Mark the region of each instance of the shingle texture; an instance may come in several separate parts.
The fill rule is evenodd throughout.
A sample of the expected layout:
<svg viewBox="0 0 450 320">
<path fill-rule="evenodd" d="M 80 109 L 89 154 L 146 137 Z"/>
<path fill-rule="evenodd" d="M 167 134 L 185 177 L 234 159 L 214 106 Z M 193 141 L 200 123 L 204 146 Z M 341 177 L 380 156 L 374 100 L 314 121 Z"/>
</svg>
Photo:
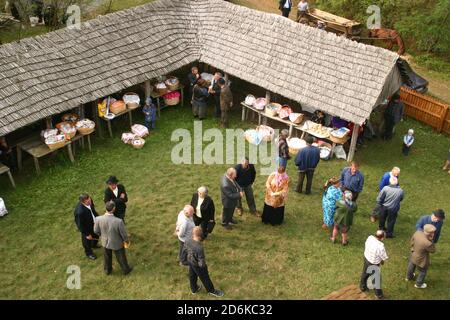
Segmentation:
<svg viewBox="0 0 450 320">
<path fill-rule="evenodd" d="M 359 124 L 366 120 L 377 103 L 397 89 L 400 83 L 395 63 L 398 55 L 383 49 L 357 43 L 332 34 L 298 24 L 283 17 L 245 8 L 220 0 L 160 0 L 145 5 L 107 15 L 83 23 L 80 30 L 63 29 L 40 36 L 0 46 L 0 136 L 43 118 L 62 112 L 153 78 L 168 74 L 179 68 L 198 61 L 212 65 L 231 75 L 260 86 L 303 104 L 307 107 L 321 109 L 331 114 Z"/>
</svg>

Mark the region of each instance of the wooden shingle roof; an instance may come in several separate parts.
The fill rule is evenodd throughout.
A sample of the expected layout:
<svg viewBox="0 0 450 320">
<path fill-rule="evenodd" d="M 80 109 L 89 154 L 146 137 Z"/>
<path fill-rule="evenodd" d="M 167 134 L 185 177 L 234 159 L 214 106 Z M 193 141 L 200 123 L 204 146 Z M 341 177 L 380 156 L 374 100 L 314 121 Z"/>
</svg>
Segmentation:
<svg viewBox="0 0 450 320">
<path fill-rule="evenodd" d="M 80 30 L 63 29 L 40 36 L 0 46 L 0 136 L 43 118 L 62 112 L 153 78 L 167 74 L 183 66 L 199 61 L 215 66 L 230 74 L 299 102 L 308 107 L 314 107 L 356 123 L 362 123 L 379 101 L 398 89 L 400 82 L 395 64 L 398 55 L 383 49 L 361 44 L 312 28 L 301 25 L 277 15 L 260 12 L 231 4 L 221 0 L 159 0 L 146 5 L 114 13 L 85 22 Z"/>
</svg>

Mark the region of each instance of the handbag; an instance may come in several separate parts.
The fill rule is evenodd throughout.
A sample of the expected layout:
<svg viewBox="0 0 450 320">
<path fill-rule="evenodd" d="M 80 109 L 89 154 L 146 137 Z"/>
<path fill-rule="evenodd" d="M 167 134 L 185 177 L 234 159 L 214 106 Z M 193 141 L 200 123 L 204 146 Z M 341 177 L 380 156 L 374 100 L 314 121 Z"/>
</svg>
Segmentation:
<svg viewBox="0 0 450 320">
<path fill-rule="evenodd" d="M 208 233 L 212 233 L 212 232 L 214 229 L 216 223 L 214 222 L 216 221 L 208 221 L 207 226 L 207 231 Z"/>
</svg>

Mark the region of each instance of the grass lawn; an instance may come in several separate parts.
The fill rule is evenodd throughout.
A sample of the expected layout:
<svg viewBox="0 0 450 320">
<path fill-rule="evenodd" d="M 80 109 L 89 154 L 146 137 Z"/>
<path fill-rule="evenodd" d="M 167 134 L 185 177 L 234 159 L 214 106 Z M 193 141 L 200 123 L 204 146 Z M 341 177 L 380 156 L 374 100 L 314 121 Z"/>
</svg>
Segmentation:
<svg viewBox="0 0 450 320">
<path fill-rule="evenodd" d="M 92 153 L 85 151 L 78 152 L 73 166 L 63 152 L 42 160 L 43 174 L 35 176 L 31 160 L 27 170 L 17 177 L 18 188 L 13 192 L 5 176 L 0 177 L 1 195 L 11 213 L 0 221 L 0 283 L 0 299 L 208 299 L 206 294 L 190 295 L 186 269 L 177 265 L 178 242 L 173 236 L 174 226 L 179 210 L 188 202 L 198 186 L 207 185 L 218 209 L 216 220 L 221 216 L 219 181 L 228 165 L 173 165 L 170 159 L 172 144 L 170 140 L 172 131 L 180 127 L 193 129 L 193 120 L 188 109 L 174 108 L 163 111 L 156 130 L 148 139 L 143 150 L 135 150 L 120 141 L 119 134 L 126 130 L 124 121 L 121 128 L 116 126 L 114 139 L 95 139 Z M 450 274 L 448 270 L 450 242 L 448 230 L 445 226 L 427 278 L 429 288 L 423 291 L 404 281 L 408 252 L 408 243 L 418 217 L 439 207 L 449 212 L 450 175 L 441 171 L 450 143 L 449 137 L 435 134 L 429 128 L 412 121 L 405 121 L 396 129 L 401 133 L 413 126 L 417 133 L 412 153 L 407 159 L 401 156 L 401 140 L 398 134 L 391 142 L 373 141 L 356 153 L 367 179 L 365 189 L 358 201 L 360 207 L 350 234 L 350 246 L 331 245 L 322 229 L 321 186 L 326 179 L 339 173 L 346 162 L 335 160 L 320 163 L 315 178 L 312 196 L 299 195 L 292 191 L 296 178 L 296 168 L 289 162 L 288 172 L 292 180 L 291 191 L 287 202 L 285 223 L 278 227 L 265 226 L 255 217 L 244 215 L 240 224 L 231 231 L 225 231 L 219 225 L 205 243 L 207 260 L 213 281 L 217 288 L 223 289 L 228 299 L 318 299 L 346 285 L 358 283 L 361 270 L 364 241 L 377 227 L 368 221 L 368 213 L 373 209 L 379 177 L 396 164 L 402 168 L 401 183 L 407 193 L 396 226 L 397 239 L 385 241 L 390 258 L 383 270 L 383 286 L 389 299 L 450 299 Z M 103 274 L 101 250 L 97 252 L 100 259 L 92 261 L 85 258 L 73 217 L 73 210 L 79 194 L 84 191 L 91 193 L 100 214 L 103 210 L 102 197 L 105 179 L 111 174 L 117 175 L 127 188 L 129 195 L 127 226 L 132 238 L 132 245 L 127 256 L 135 269 L 131 275 L 123 278 L 115 260 L 113 276 L 108 277 Z M 81 267 L 81 290 L 66 289 L 67 269 L 71 264 Z M 258 209 L 262 210 L 265 176 L 258 176 L 255 187 Z M 235 110 L 231 122 L 234 126 L 245 128 L 255 125 L 239 122 L 240 111 Z M 216 121 L 211 119 L 204 122 L 204 128 L 216 127 Z"/>
</svg>

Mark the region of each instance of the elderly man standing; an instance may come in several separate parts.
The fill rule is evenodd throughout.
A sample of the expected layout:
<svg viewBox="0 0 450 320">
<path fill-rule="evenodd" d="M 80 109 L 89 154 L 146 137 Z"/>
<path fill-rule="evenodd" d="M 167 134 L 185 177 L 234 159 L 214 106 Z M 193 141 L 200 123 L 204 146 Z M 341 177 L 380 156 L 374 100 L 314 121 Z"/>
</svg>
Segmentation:
<svg viewBox="0 0 450 320">
<path fill-rule="evenodd" d="M 222 75 L 220 72 L 216 72 L 214 75 L 213 79 L 210 86 L 208 90 L 209 94 L 213 96 L 214 100 L 215 108 L 215 114 L 216 118 L 220 118 L 221 116 L 221 89 L 220 82 L 218 82 L 222 79 Z"/>
<path fill-rule="evenodd" d="M 341 184 L 343 191 L 348 190 L 353 193 L 353 201 L 357 202 L 356 201 L 363 189 L 364 183 L 364 176 L 359 170 L 359 164 L 355 161 L 351 162 L 351 167 L 347 167 L 343 169 L 341 176 Z"/>
<path fill-rule="evenodd" d="M 78 203 L 74 212 L 75 220 L 77 227 L 81 234 L 81 239 L 84 250 L 87 257 L 92 260 L 97 259 L 92 249 L 97 248 L 98 238 L 95 236 L 94 227 L 95 222 L 98 215 L 95 209 L 94 203 L 91 198 L 88 194 L 85 193 L 80 195 Z"/>
<path fill-rule="evenodd" d="M 178 238 L 179 242 L 179 264 L 186 267 L 187 263 L 185 252 L 183 249 L 186 240 L 192 236 L 192 231 L 195 226 L 194 222 L 193 217 L 195 210 L 192 205 L 186 205 L 183 209 L 178 215 L 175 233 Z"/>
<path fill-rule="evenodd" d="M 398 181 L 400 173 L 400 168 L 396 167 L 392 167 L 394 168 L 389 172 L 385 172 L 381 179 L 379 186 L 379 191 L 381 191 L 384 187 L 389 185 L 389 182 L 390 178 L 394 177 L 397 178 Z"/>
<path fill-rule="evenodd" d="M 303 184 L 306 175 L 306 190 L 305 194 L 311 194 L 312 182 L 315 170 L 320 160 L 320 149 L 315 146 L 311 146 L 314 140 L 311 136 L 307 136 L 305 140 L 306 140 L 307 146 L 299 151 L 295 159 L 295 163 L 298 168 L 299 174 L 299 178 L 298 183 L 295 191 L 302 194 Z"/>
<path fill-rule="evenodd" d="M 128 201 L 128 197 L 125 188 L 122 184 L 119 184 L 119 180 L 114 176 L 110 176 L 106 182 L 107 186 L 109 186 L 105 189 L 104 196 L 104 200 L 105 204 L 112 200 L 115 204 L 115 210 L 114 214 L 119 218 L 123 220 L 125 219 L 126 209 L 127 208 L 126 204 Z"/>
<path fill-rule="evenodd" d="M 189 97 L 191 101 L 194 87 L 197 83 L 197 81 L 201 78 L 198 68 L 194 66 L 194 67 L 191 68 L 191 72 L 188 74 L 189 90 Z"/>
<path fill-rule="evenodd" d="M 436 227 L 430 224 L 426 224 L 423 229 L 423 231 L 419 230 L 415 232 L 411 239 L 410 245 L 411 247 L 411 255 L 409 260 L 406 278 L 405 280 L 409 281 L 413 280 L 415 274 L 414 273 L 416 269 L 420 272 L 416 280 L 415 288 L 423 289 L 427 288 L 427 284 L 424 282 L 430 263 L 430 253 L 434 253 L 436 251 L 433 239 L 435 235 Z"/>
<path fill-rule="evenodd" d="M 433 243 L 437 243 L 440 237 L 441 230 L 444 222 L 445 217 L 445 213 L 443 209 L 439 209 L 434 211 L 431 215 L 427 215 L 423 216 L 417 221 L 416 226 L 416 230 L 421 231 L 423 231 L 426 224 L 430 224 L 434 226 L 436 230 L 434 234 Z"/>
<path fill-rule="evenodd" d="M 386 238 L 394 238 L 394 228 L 400 207 L 400 203 L 404 198 L 404 192 L 398 184 L 397 178 L 391 177 L 389 182 L 390 184 L 382 189 L 377 198 L 377 203 L 380 207 L 380 212 L 379 229 L 386 230 Z M 386 227 L 386 221 L 387 223 L 387 230 Z"/>
<path fill-rule="evenodd" d="M 381 288 L 381 267 L 388 258 L 383 241 L 384 241 L 385 237 L 385 232 L 382 230 L 378 230 L 375 235 L 372 235 L 368 237 L 365 243 L 364 260 L 364 265 L 361 277 L 360 283 L 360 287 L 361 291 L 368 291 L 367 280 L 372 276 L 372 280 L 374 277 L 375 283 L 375 292 L 376 296 L 380 299 L 384 298 L 383 292 Z"/>
<path fill-rule="evenodd" d="M 193 229 L 192 236 L 186 240 L 185 247 L 186 254 L 189 267 L 189 276 L 191 291 L 192 295 L 198 293 L 201 289 L 197 282 L 199 277 L 208 293 L 216 297 L 220 297 L 225 296 L 223 292 L 214 288 L 214 286 L 210 278 L 208 268 L 206 262 L 204 250 L 202 243 L 202 232 L 201 228 L 197 226 Z"/>
<path fill-rule="evenodd" d="M 106 202 L 106 213 L 102 216 L 97 218 L 94 228 L 94 233 L 101 235 L 102 244 L 104 248 L 104 272 L 109 276 L 112 272 L 112 252 L 114 252 L 120 266 L 124 275 L 128 274 L 134 269 L 128 265 L 124 246 L 129 244 L 129 238 L 125 226 L 124 221 L 114 215 L 115 205 L 113 201 Z"/>
<path fill-rule="evenodd" d="M 257 212 L 255 202 L 253 190 L 253 184 L 255 180 L 256 176 L 256 171 L 254 165 L 249 163 L 248 157 L 245 157 L 240 164 L 235 167 L 237 174 L 236 181 L 243 191 L 244 191 L 248 206 L 251 214 L 258 215 L 260 214 Z M 242 199 L 238 201 L 237 211 L 238 215 L 242 216 L 243 212 Z"/>
<path fill-rule="evenodd" d="M 221 121 L 221 125 L 224 129 L 228 127 L 228 110 L 232 108 L 233 104 L 233 96 L 229 86 L 226 83 L 225 79 L 221 78 L 218 82 L 220 89 L 220 99 Z"/>
<path fill-rule="evenodd" d="M 244 192 L 242 191 L 240 186 L 236 182 L 237 173 L 235 168 L 229 168 L 226 173 L 222 178 L 220 187 L 221 189 L 221 198 L 223 206 L 222 222 L 222 226 L 227 229 L 231 229 L 231 224 L 237 224 L 237 222 L 233 219 L 233 215 L 235 210 L 238 205 L 238 201 L 244 196 Z"/>
</svg>

